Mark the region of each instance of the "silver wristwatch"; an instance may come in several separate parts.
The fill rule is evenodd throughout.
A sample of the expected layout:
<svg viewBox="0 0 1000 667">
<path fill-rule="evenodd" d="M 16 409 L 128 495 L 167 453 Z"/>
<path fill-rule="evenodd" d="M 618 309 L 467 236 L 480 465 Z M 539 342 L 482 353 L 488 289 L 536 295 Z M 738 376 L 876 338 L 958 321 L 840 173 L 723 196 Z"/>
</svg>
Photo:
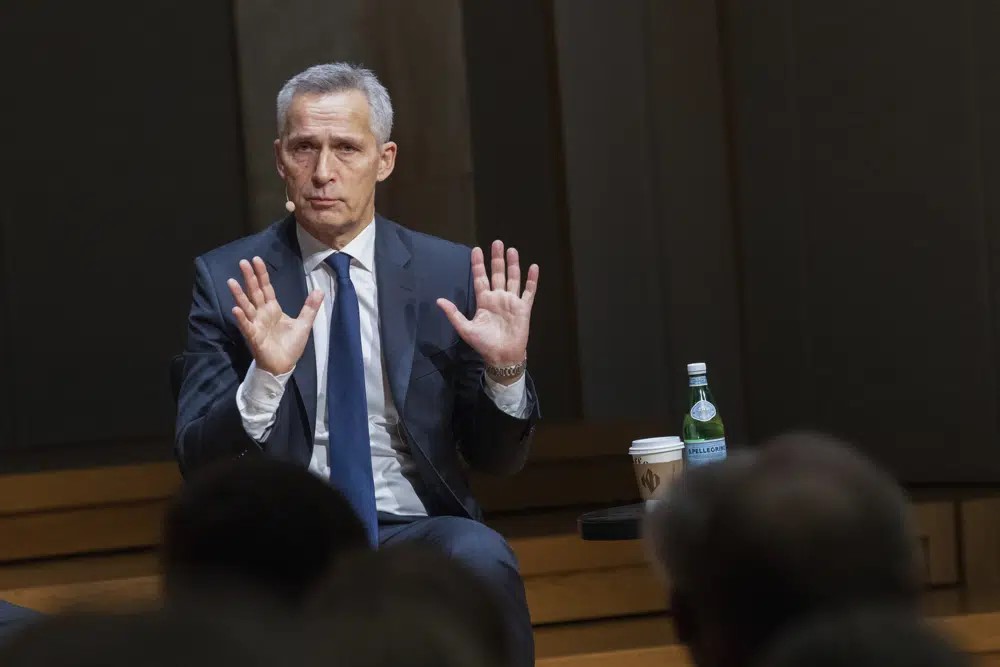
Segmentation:
<svg viewBox="0 0 1000 667">
<path fill-rule="evenodd" d="M 494 378 L 503 378 L 508 379 L 517 377 L 523 373 L 526 367 L 526 358 L 519 363 L 507 366 L 496 366 L 487 364 L 485 368 L 487 374 Z"/>
</svg>

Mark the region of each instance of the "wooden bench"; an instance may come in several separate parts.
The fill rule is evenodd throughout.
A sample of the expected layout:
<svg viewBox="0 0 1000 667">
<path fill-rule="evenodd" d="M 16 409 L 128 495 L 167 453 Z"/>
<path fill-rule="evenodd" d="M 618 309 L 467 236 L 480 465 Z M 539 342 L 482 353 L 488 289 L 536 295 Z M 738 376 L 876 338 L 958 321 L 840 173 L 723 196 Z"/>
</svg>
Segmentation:
<svg viewBox="0 0 1000 667">
<path fill-rule="evenodd" d="M 583 542 L 576 534 L 577 508 L 498 517 L 490 523 L 508 538 L 520 562 L 533 622 L 538 625 L 650 613 L 665 610 L 664 590 L 648 566 L 641 542 Z M 0 567 L 0 598 L 48 612 L 63 605 L 63 601 L 100 599 L 154 601 L 158 588 L 156 555 L 149 545 L 141 544 L 130 553 L 96 553 L 11 563 Z M 949 526 L 953 527 L 952 515 L 939 512 L 933 504 L 924 509 L 918 504 L 918 516 L 922 516 L 921 553 L 926 553 L 924 570 L 926 583 L 939 586 L 957 583 L 955 556 L 937 543 L 950 540 Z M 947 516 L 951 521 L 939 521 Z"/>
<path fill-rule="evenodd" d="M 565 627 L 541 628 L 536 631 L 537 667 L 691 667 L 692 663 L 686 649 L 676 641 L 669 617 L 664 615 L 642 618 L 619 619 Z M 960 649 L 969 654 L 977 667 L 1000 667 L 1000 611 L 963 611 L 959 604 L 950 613 L 931 617 L 932 623 Z M 1000 608 L 1000 596 L 993 592 L 993 609 Z"/>
<path fill-rule="evenodd" d="M 686 652 L 674 642 L 662 586 L 648 568 L 640 542 L 581 542 L 576 533 L 576 517 L 586 509 L 635 501 L 636 489 L 626 449 L 632 438 L 664 431 L 654 425 L 590 424 L 543 428 L 526 470 L 514 479 L 477 478 L 474 486 L 488 513 L 488 522 L 507 536 L 520 561 L 536 635 L 539 665 L 685 665 Z M 160 521 L 167 501 L 180 482 L 174 464 L 166 463 L 112 468 L 17 475 L 0 479 L 0 598 L 47 612 L 80 605 L 91 608 L 156 605 L 160 586 L 155 548 L 160 538 Z M 961 572 L 970 570 L 958 547 L 963 519 L 957 502 L 949 497 L 922 497 L 914 504 L 920 536 L 918 547 L 925 582 L 932 587 L 956 587 Z M 987 649 L 994 616 L 977 617 L 964 623 L 980 625 L 973 635 Z M 972 619 L 971 612 L 939 610 L 938 616 Z"/>
<path fill-rule="evenodd" d="M 600 595 L 584 615 L 572 613 L 572 595 L 567 601 L 564 590 L 548 587 L 534 588 L 528 583 L 530 605 L 539 602 L 555 618 L 590 616 L 606 616 L 572 623 L 536 621 L 536 646 L 539 666 L 556 667 L 689 666 L 686 650 L 678 645 L 669 615 L 640 613 L 648 605 L 637 597 L 635 605 L 626 607 L 626 616 L 616 616 L 622 609 L 621 599 L 602 609 L 599 600 L 614 599 Z M 11 566 L 0 570 L 0 588 L 14 581 L 27 585 L 0 592 L 0 597 L 46 611 L 55 611 L 79 605 L 88 608 L 139 608 L 157 604 L 159 594 L 159 581 L 155 553 L 147 552 L 90 556 Z M 1000 611 L 1000 593 L 978 600 L 970 592 L 957 588 L 931 590 L 924 596 L 927 610 L 960 647 L 976 657 L 977 665 L 1000 666 Z M 528 565 L 526 581 L 547 576 Z M 604 575 L 596 568 L 587 575 L 598 582 Z M 610 562 L 620 561 L 618 554 Z"/>
</svg>

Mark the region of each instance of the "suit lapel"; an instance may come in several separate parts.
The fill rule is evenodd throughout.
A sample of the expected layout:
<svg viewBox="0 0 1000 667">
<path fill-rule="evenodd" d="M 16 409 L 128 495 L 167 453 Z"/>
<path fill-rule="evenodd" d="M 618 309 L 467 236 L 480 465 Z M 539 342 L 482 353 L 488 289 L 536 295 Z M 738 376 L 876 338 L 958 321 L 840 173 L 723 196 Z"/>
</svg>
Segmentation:
<svg viewBox="0 0 1000 667">
<path fill-rule="evenodd" d="M 276 237 L 264 259 L 268 265 L 270 279 L 278 300 L 284 312 L 291 317 L 297 317 L 307 296 L 306 284 L 300 249 L 298 245 L 294 217 L 290 215 L 278 225 Z M 314 342 L 310 333 L 304 352 L 293 372 L 293 379 L 308 418 L 310 441 L 315 431 L 317 391 L 317 377 Z"/>
<path fill-rule="evenodd" d="M 416 296 L 416 283 L 411 261 L 411 253 L 400 237 L 401 229 L 393 223 L 377 215 L 375 220 L 376 228 L 375 251 L 376 277 L 378 292 L 379 322 L 382 351 L 393 399 L 401 416 L 405 406 L 416 339 L 418 308 Z"/>
</svg>

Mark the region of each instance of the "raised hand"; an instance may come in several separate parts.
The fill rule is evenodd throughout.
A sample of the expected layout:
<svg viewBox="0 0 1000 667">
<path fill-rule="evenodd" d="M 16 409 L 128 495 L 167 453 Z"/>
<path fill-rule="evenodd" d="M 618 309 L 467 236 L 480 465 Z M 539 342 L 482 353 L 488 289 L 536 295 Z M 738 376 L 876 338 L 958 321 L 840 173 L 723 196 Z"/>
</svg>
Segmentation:
<svg viewBox="0 0 1000 667">
<path fill-rule="evenodd" d="M 471 260 L 477 309 L 472 319 L 468 319 L 453 303 L 445 299 L 438 299 L 437 304 L 441 307 L 462 339 L 481 355 L 487 364 L 495 366 L 512 366 L 524 361 L 527 346 L 531 311 L 537 289 L 539 266 L 533 263 L 528 270 L 523 292 L 521 292 L 521 271 L 517 249 L 509 248 L 504 254 L 504 244 L 498 240 L 492 244 L 491 277 L 487 276 L 483 252 L 478 248 L 472 249 Z"/>
<path fill-rule="evenodd" d="M 304 351 L 315 318 L 323 299 L 323 291 L 315 290 L 309 294 L 297 318 L 291 318 L 283 312 L 278 302 L 265 265 L 262 259 L 254 256 L 252 263 L 242 259 L 239 265 L 244 279 L 245 291 L 235 279 L 229 279 L 227 283 L 237 303 L 232 312 L 259 368 L 275 375 L 286 373 L 293 369 Z"/>
</svg>

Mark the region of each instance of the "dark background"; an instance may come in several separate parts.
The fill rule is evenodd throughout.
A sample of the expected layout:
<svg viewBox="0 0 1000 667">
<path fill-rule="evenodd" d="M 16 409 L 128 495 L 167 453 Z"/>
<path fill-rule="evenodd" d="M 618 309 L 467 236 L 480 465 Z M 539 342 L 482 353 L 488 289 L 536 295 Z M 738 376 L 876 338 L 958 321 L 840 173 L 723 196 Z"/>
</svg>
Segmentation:
<svg viewBox="0 0 1000 667">
<path fill-rule="evenodd" d="M 286 78 L 314 63 L 344 58 L 374 67 L 394 97 L 398 169 L 379 195 L 379 210 L 411 227 L 471 244 L 502 238 L 543 267 L 529 355 L 548 423 L 661 420 L 678 428 L 686 393 L 684 364 L 705 360 L 734 446 L 755 441 L 789 427 L 820 428 L 849 437 L 909 483 L 1000 482 L 998 401 L 1000 170 L 1000 5 L 990 0 L 622 0 L 508 0 L 502 3 L 447 0 L 224 0 L 72 3 L 49 0 L 9 0 L 0 6 L 0 57 L 5 164 L 0 214 L 0 470 L 49 468 L 169 458 L 173 409 L 167 381 L 167 360 L 183 346 L 194 256 L 283 216 L 281 186 L 273 169 L 274 95 Z"/>
</svg>

